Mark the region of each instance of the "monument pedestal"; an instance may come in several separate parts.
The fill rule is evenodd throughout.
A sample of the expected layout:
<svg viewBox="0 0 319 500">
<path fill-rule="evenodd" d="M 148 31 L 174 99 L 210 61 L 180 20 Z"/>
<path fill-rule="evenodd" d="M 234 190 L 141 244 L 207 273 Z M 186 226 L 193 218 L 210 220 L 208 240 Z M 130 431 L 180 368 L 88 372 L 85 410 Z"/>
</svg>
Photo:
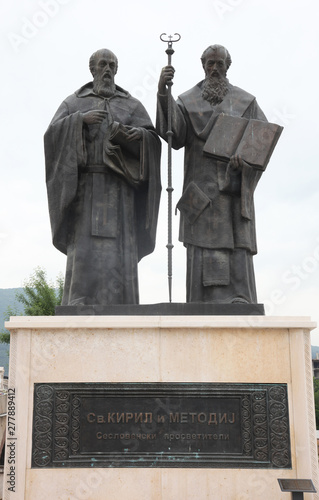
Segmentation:
<svg viewBox="0 0 319 500">
<path fill-rule="evenodd" d="M 4 499 L 9 500 L 39 500 L 48 499 L 71 500 L 243 500 L 288 499 L 289 495 L 280 491 L 277 478 L 312 479 L 318 490 L 318 461 L 316 444 L 310 332 L 316 325 L 307 318 L 247 316 L 57 316 L 53 317 L 14 317 L 5 325 L 11 332 L 8 404 L 8 419 L 4 483 Z M 319 495 L 306 493 L 305 500 L 318 499 Z"/>
</svg>

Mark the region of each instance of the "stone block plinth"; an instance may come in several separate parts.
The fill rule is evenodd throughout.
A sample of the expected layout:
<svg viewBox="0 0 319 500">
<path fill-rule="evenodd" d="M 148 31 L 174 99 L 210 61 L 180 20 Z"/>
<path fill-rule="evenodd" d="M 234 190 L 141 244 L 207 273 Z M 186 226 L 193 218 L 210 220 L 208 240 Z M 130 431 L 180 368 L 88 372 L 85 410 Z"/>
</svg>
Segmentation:
<svg viewBox="0 0 319 500">
<path fill-rule="evenodd" d="M 311 479 L 318 488 L 318 462 L 316 446 L 310 331 L 316 326 L 309 318 L 249 316 L 90 316 L 14 317 L 5 325 L 11 331 L 7 438 L 3 497 L 7 500 L 242 500 L 289 499 L 289 494 L 281 492 L 277 478 Z M 305 500 L 318 499 L 318 494 L 305 493 Z"/>
</svg>

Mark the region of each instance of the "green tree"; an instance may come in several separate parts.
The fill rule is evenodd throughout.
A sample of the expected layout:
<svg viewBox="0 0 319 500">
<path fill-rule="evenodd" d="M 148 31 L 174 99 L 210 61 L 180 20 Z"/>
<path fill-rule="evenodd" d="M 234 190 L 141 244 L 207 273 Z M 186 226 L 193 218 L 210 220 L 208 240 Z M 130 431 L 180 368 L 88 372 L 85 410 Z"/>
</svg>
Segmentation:
<svg viewBox="0 0 319 500">
<path fill-rule="evenodd" d="M 16 292 L 16 299 L 24 308 L 23 312 L 17 312 L 18 310 L 16 305 L 8 308 L 4 316 L 4 321 L 8 320 L 10 316 L 16 315 L 37 316 L 49 316 L 55 314 L 55 307 L 61 304 L 62 300 L 64 281 L 62 276 L 60 275 L 56 278 L 56 282 L 54 283 L 48 281 L 46 272 L 42 267 L 37 267 L 29 278 L 24 283 L 23 292 Z M 0 342 L 9 343 L 10 341 L 10 333 L 4 328 L 0 334 Z"/>
<path fill-rule="evenodd" d="M 56 278 L 56 283 L 48 282 L 46 272 L 42 267 L 37 267 L 29 278 L 24 284 L 23 291 L 16 294 L 17 301 L 24 305 L 24 311 L 23 315 L 30 316 L 46 316 L 55 315 L 55 307 L 61 304 L 62 300 L 64 281 L 61 275 Z"/>
</svg>

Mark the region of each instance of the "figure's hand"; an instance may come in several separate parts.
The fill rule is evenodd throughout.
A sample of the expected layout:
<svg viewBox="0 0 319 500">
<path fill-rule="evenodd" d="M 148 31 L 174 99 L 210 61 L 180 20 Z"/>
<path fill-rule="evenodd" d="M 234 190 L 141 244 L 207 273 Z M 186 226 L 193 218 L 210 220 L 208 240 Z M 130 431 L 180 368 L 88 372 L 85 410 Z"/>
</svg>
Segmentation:
<svg viewBox="0 0 319 500">
<path fill-rule="evenodd" d="M 235 170 L 240 172 L 242 169 L 244 165 L 244 161 L 242 159 L 241 155 L 238 154 L 236 155 L 231 156 L 229 163 L 231 167 Z"/>
<path fill-rule="evenodd" d="M 167 93 L 167 87 L 168 83 L 172 83 L 172 81 L 174 77 L 175 70 L 173 66 L 167 66 L 162 69 L 160 77 L 158 86 L 158 90 L 159 94 L 163 94 L 162 95 Z"/>
<path fill-rule="evenodd" d="M 99 124 L 103 122 L 107 115 L 107 112 L 103 110 L 94 110 L 83 113 L 83 122 L 90 125 L 91 124 Z"/>
<path fill-rule="evenodd" d="M 128 141 L 139 140 L 142 138 L 142 131 L 138 128 L 132 128 L 128 130 L 127 131 L 127 137 Z"/>
</svg>

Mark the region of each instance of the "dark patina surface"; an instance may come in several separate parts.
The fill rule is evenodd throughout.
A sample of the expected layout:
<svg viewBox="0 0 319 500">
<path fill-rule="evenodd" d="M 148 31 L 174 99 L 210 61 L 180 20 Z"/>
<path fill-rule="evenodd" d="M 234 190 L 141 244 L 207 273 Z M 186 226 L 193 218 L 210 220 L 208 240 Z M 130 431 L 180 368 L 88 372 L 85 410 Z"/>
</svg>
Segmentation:
<svg viewBox="0 0 319 500">
<path fill-rule="evenodd" d="M 160 159 L 161 145 L 148 114 L 142 104 L 114 82 L 118 63 L 115 55 L 107 49 L 102 49 L 93 54 L 89 60 L 93 79 L 63 101 L 52 120 L 45 135 L 46 178 L 53 242 L 56 248 L 68 256 L 62 305 L 129 304 L 139 304 L 139 297 L 137 267 L 138 261 L 154 249 L 160 193 Z"/>
</svg>

